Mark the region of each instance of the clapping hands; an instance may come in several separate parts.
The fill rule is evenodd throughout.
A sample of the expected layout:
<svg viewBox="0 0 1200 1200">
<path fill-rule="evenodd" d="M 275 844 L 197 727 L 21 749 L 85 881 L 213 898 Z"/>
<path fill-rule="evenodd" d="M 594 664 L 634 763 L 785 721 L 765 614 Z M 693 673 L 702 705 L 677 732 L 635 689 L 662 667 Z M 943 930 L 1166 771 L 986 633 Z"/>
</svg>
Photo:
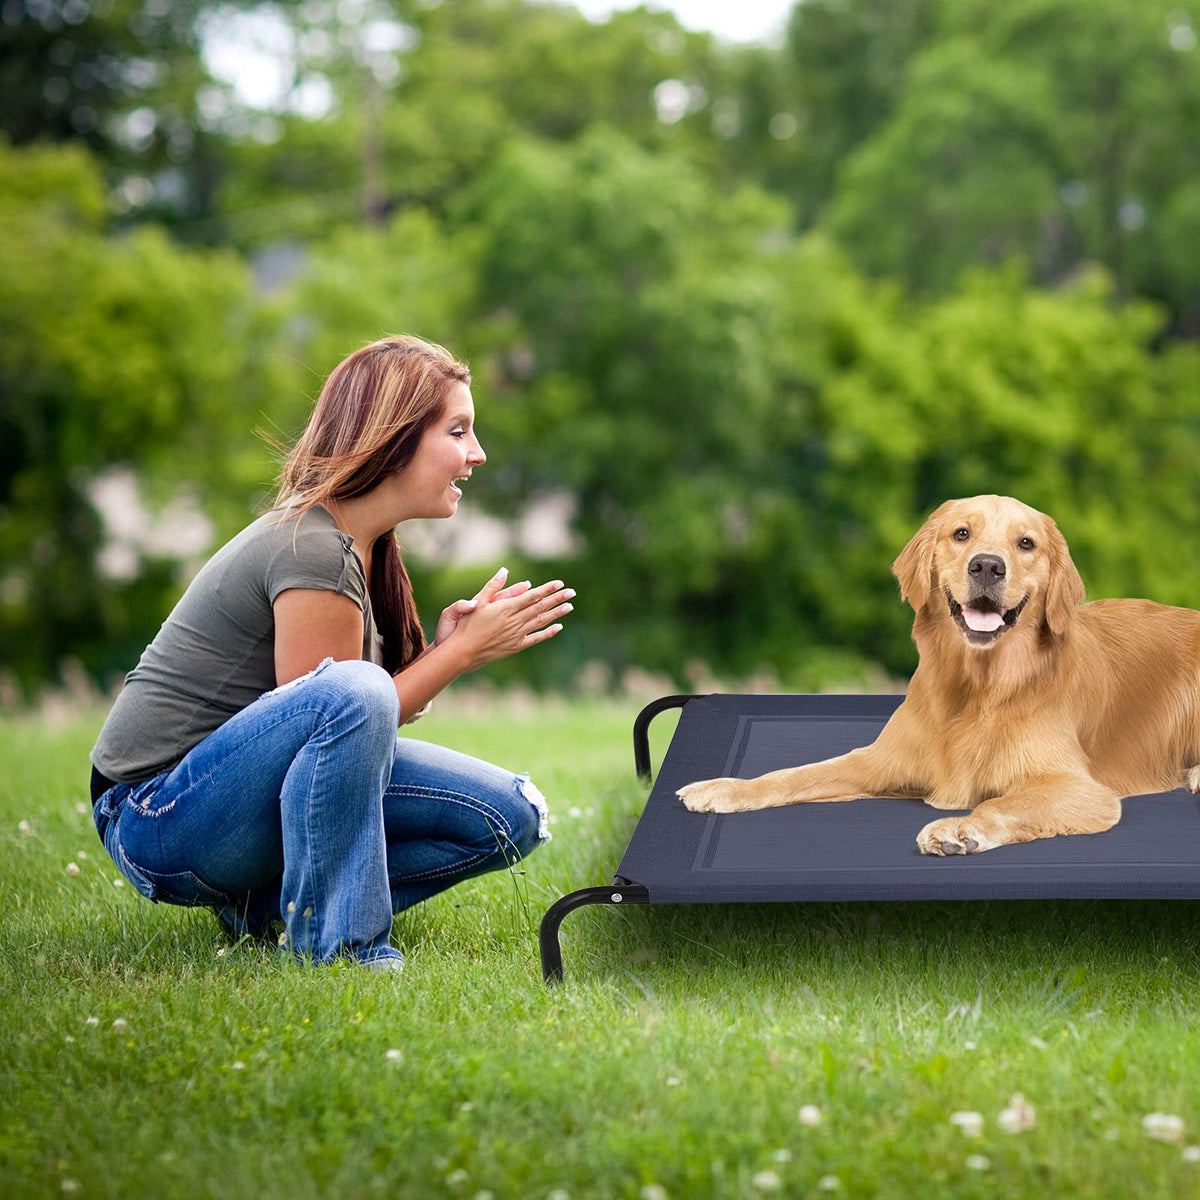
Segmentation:
<svg viewBox="0 0 1200 1200">
<path fill-rule="evenodd" d="M 443 610 L 435 635 L 434 646 L 452 641 L 466 654 L 468 671 L 554 637 L 563 627 L 559 620 L 574 609 L 570 601 L 576 594 L 574 590 L 566 588 L 561 580 L 555 580 L 533 587 L 528 580 L 505 586 L 507 568 L 501 568 L 472 599 L 457 601 Z"/>
</svg>

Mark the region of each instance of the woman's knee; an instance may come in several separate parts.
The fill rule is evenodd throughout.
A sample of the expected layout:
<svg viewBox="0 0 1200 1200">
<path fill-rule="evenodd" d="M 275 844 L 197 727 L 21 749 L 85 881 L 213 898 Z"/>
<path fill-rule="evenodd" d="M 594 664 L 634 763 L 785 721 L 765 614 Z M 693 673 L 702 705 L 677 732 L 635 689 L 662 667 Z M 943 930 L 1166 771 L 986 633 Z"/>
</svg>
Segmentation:
<svg viewBox="0 0 1200 1200">
<path fill-rule="evenodd" d="M 509 777 L 506 784 L 492 791 L 479 790 L 474 799 L 459 809 L 470 817 L 461 829 L 460 844 L 478 855 L 500 856 L 511 865 L 528 856 L 544 840 L 549 838 L 541 793 L 525 776 Z"/>
<path fill-rule="evenodd" d="M 526 774 L 515 778 L 516 800 L 512 807 L 512 840 L 522 857 L 527 856 L 543 842 L 551 839 L 548 829 L 548 811 L 544 796 Z"/>
<path fill-rule="evenodd" d="M 363 719 L 379 725 L 380 731 L 394 738 L 399 722 L 399 701 L 393 679 L 384 668 L 363 660 L 341 660 L 319 667 L 309 683 L 327 696 L 330 703 L 341 711 L 349 710 Z"/>
</svg>

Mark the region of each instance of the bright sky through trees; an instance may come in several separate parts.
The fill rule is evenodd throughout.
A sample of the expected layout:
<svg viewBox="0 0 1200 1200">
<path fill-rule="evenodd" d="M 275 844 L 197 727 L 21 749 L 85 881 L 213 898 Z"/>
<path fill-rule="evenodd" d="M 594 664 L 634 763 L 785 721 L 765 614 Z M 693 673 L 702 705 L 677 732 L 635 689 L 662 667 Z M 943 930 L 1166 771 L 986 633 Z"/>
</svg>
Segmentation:
<svg viewBox="0 0 1200 1200">
<path fill-rule="evenodd" d="M 215 9 L 210 13 L 203 32 L 205 62 L 215 76 L 234 85 L 241 100 L 254 108 L 277 109 L 284 106 L 314 119 L 325 115 L 333 101 L 332 91 L 318 75 L 294 90 L 290 59 L 295 49 L 291 30 L 278 12 L 268 4 L 254 10 Z M 790 0 L 743 0 L 735 5 L 725 0 L 673 0 L 669 3 L 647 3 L 647 8 L 673 11 L 685 29 L 712 32 L 729 41 L 775 41 L 781 34 L 791 7 Z M 638 7 L 644 0 L 575 0 L 573 5 L 592 21 L 605 21 L 614 11 Z M 382 20 L 369 27 L 385 40 L 388 28 L 397 29 L 394 23 Z M 399 48 L 389 45 L 375 48 L 386 50 Z"/>
<path fill-rule="evenodd" d="M 673 11 L 684 28 L 695 31 L 710 31 L 728 40 L 747 41 L 767 40 L 780 33 L 791 7 L 790 0 L 740 0 L 736 4 L 726 0 L 671 0 L 671 2 L 648 3 L 645 7 Z M 605 20 L 613 11 L 637 7 L 644 0 L 575 0 L 575 6 L 592 20 Z"/>
</svg>

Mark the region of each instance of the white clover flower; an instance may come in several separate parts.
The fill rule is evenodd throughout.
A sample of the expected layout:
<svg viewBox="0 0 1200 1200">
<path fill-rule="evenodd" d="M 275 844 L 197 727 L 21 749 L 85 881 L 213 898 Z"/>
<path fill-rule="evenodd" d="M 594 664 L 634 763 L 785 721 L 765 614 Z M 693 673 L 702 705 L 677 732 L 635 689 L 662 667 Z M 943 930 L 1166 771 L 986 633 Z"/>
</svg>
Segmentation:
<svg viewBox="0 0 1200 1200">
<path fill-rule="evenodd" d="M 1021 1133 L 1021 1127 L 1020 1115 L 1013 1108 L 1005 1108 L 998 1113 L 997 1123 L 1004 1132 L 1011 1134 Z"/>
<path fill-rule="evenodd" d="M 668 1076 L 665 1081 L 666 1086 L 671 1087 L 679 1086 L 681 1082 L 678 1076 Z"/>
<path fill-rule="evenodd" d="M 89 853 L 85 850 L 81 850 L 77 852 L 76 857 L 79 860 L 85 860 L 89 858 Z"/>
<path fill-rule="evenodd" d="M 648 1184 L 641 1189 L 640 1196 L 640 1200 L 668 1200 L 668 1194 L 666 1188 L 659 1184 Z"/>
<path fill-rule="evenodd" d="M 950 1116 L 950 1123 L 959 1127 L 965 1136 L 972 1138 L 982 1137 L 984 1124 L 984 1117 L 977 1111 L 954 1111 Z"/>
<path fill-rule="evenodd" d="M 1181 1118 L 1177 1116 L 1163 1113 L 1153 1112 L 1143 1117 L 1142 1122 L 1143 1131 L 1150 1137 L 1156 1140 L 1167 1142 L 1176 1143 L 1182 1140 L 1184 1129 L 1184 1124 Z"/>
<path fill-rule="evenodd" d="M 112 1023 L 112 1028 L 119 1033 L 125 1031 L 128 1026 L 128 1022 L 123 1018 L 116 1018 Z"/>
<path fill-rule="evenodd" d="M 462 1168 L 458 1168 L 445 1177 L 447 1185 L 452 1188 L 457 1189 L 465 1185 L 469 1178 L 468 1172 Z"/>
<path fill-rule="evenodd" d="M 1021 1093 L 1015 1093 L 1012 1098 L 1009 1106 L 1001 1111 L 997 1119 L 999 1125 L 1006 1132 L 1014 1134 L 1035 1128 L 1036 1116 L 1033 1106 L 1029 1104 Z"/>
<path fill-rule="evenodd" d="M 799 1109 L 798 1118 L 800 1124 L 810 1127 L 814 1127 L 818 1125 L 822 1122 L 822 1115 L 821 1111 L 817 1106 L 810 1104 L 806 1104 Z"/>
<path fill-rule="evenodd" d="M 1184 1148 L 1181 1154 L 1182 1161 L 1189 1163 L 1200 1163 L 1200 1145 L 1191 1145 Z"/>
<path fill-rule="evenodd" d="M 390 1048 L 386 1051 L 385 1060 L 392 1062 L 401 1062 L 403 1059 L 403 1053 L 401 1049 L 397 1048 Z"/>
<path fill-rule="evenodd" d="M 583 813 L 581 808 L 577 806 L 571 806 L 568 810 L 568 815 L 574 818 L 578 818 L 582 817 Z"/>
<path fill-rule="evenodd" d="M 67 874 L 72 876 L 76 876 L 80 874 L 80 869 L 77 863 L 73 862 L 68 862 L 65 869 Z"/>
<path fill-rule="evenodd" d="M 238 1060 L 236 1060 L 231 1063 L 231 1070 L 240 1071 L 245 1069 L 245 1062 Z"/>
<path fill-rule="evenodd" d="M 752 1186 L 764 1191 L 778 1190 L 781 1186 L 781 1179 L 773 1170 L 764 1170 L 756 1173 L 751 1180 Z"/>
<path fill-rule="evenodd" d="M 974 1154 L 967 1157 L 965 1164 L 968 1169 L 979 1171 L 988 1171 L 991 1167 L 991 1163 L 987 1156 L 979 1154 Z"/>
<path fill-rule="evenodd" d="M 113 886 L 120 888 L 125 886 L 125 880 L 119 877 L 113 879 L 112 882 Z"/>
<path fill-rule="evenodd" d="M 90 811 L 88 805 L 81 801 L 76 803 L 75 807 L 75 811 L 81 815 L 86 814 Z"/>
<path fill-rule="evenodd" d="M 782 1164 L 790 1163 L 793 1159 L 793 1155 L 790 1149 L 786 1148 L 777 1149 L 772 1155 L 773 1161 Z"/>
<path fill-rule="evenodd" d="M 965 1050 L 970 1051 L 977 1049 L 977 1042 L 973 1040 L 967 1040 L 963 1045 Z"/>
<path fill-rule="evenodd" d="M 76 1038 L 71 1035 L 66 1035 L 64 1039 L 66 1043 L 71 1044 L 76 1043 Z"/>
<path fill-rule="evenodd" d="M 547 1200 L 570 1200 L 570 1194 L 566 1189 L 560 1188 L 554 1188 L 547 1194 Z"/>
<path fill-rule="evenodd" d="M 85 1024 L 89 1026 L 99 1026 L 99 1018 L 93 1016 L 89 1016 L 86 1020 Z"/>
<path fill-rule="evenodd" d="M 821 1177 L 816 1184 L 818 1190 L 825 1191 L 834 1191 L 839 1190 L 842 1186 L 840 1178 L 835 1175 L 830 1174 Z"/>
<path fill-rule="evenodd" d="M 71 1177 L 64 1177 L 61 1182 L 60 1186 L 61 1192 L 65 1195 L 74 1195 L 80 1192 L 82 1186 L 79 1181 Z"/>
<path fill-rule="evenodd" d="M 460 1112 L 467 1113 L 474 1111 L 475 1107 L 475 1103 L 471 1101 L 465 1101 L 460 1106 Z"/>
<path fill-rule="evenodd" d="M 31 826 L 29 820 L 22 820 L 18 822 L 18 831 L 24 836 L 28 836 L 31 831 Z"/>
</svg>

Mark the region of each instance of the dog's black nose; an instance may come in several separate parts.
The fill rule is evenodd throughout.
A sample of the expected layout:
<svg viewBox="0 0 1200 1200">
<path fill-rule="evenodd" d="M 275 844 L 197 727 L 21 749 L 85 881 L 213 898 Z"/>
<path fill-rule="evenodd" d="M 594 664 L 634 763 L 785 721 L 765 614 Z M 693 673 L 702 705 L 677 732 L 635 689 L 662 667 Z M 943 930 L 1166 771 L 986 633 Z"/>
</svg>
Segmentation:
<svg viewBox="0 0 1200 1200">
<path fill-rule="evenodd" d="M 968 573 L 985 586 L 1006 578 L 1006 565 L 1003 559 L 997 555 L 987 554 L 978 554 L 971 559 L 968 565 Z"/>
</svg>

